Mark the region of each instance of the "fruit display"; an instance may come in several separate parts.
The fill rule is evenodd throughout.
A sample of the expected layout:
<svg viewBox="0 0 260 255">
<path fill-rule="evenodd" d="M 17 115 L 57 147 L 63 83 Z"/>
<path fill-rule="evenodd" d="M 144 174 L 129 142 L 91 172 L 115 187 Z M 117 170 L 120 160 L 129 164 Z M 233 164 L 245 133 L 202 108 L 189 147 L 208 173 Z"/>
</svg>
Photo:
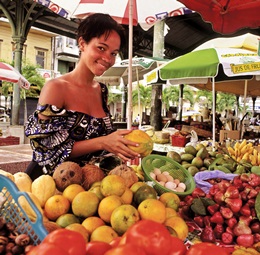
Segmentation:
<svg viewBox="0 0 260 255">
<path fill-rule="evenodd" d="M 252 164 L 250 155 L 257 156 L 255 148 L 249 143 L 242 141 L 237 144 L 233 154 L 231 146 L 213 151 L 208 148 L 202 143 L 194 145 L 189 144 L 184 147 L 182 152 L 170 151 L 164 156 L 151 154 L 149 146 L 143 145 L 142 159 L 140 165 L 129 165 L 115 159 L 114 163 L 109 166 L 103 162 L 104 170 L 98 165 L 90 162 L 82 167 L 73 162 L 64 162 L 56 168 L 53 176 L 45 175 L 39 177 L 33 181 L 24 173 L 11 174 L 2 172 L 15 183 L 19 189 L 29 195 L 43 217 L 43 224 L 49 233 L 41 244 L 35 247 L 31 246 L 16 254 L 82 254 L 87 255 L 134 254 L 155 255 L 159 254 L 174 255 L 211 254 L 225 255 L 260 254 L 260 176 L 258 170 L 259 164 Z M 212 185 L 207 193 L 197 186 L 193 177 L 200 172 L 208 172 L 219 169 L 224 174 L 235 174 L 231 180 L 216 178 L 206 179 Z M 33 222 L 37 216 L 27 203 L 20 199 L 21 207 Z M 141 142 L 149 144 L 149 140 L 142 136 Z M 80 239 L 80 246 L 74 239 Z M 243 154 L 249 156 L 238 158 Z M 128 140 L 134 140 L 135 135 Z"/>
</svg>

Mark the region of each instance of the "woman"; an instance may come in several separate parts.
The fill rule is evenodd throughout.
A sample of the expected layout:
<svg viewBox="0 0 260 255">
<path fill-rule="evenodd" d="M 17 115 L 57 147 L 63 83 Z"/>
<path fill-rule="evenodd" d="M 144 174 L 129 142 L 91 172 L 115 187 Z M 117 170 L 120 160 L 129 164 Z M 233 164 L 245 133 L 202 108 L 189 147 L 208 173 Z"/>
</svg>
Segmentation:
<svg viewBox="0 0 260 255">
<path fill-rule="evenodd" d="M 29 117 L 25 132 L 26 136 L 30 137 L 30 141 L 33 151 L 33 159 L 26 172 L 34 179 L 43 174 L 52 174 L 56 166 L 63 162 L 68 160 L 80 163 L 89 161 L 94 156 L 109 152 L 120 157 L 124 162 L 139 156 L 139 154 L 129 149 L 126 145 L 139 146 L 123 137 L 132 130 L 119 130 L 114 132 L 107 103 L 108 89 L 104 84 L 95 81 L 93 77 L 101 75 L 115 63 L 116 57 L 125 42 L 123 27 L 106 14 L 101 14 L 97 13 L 90 16 L 81 22 L 78 28 L 77 39 L 80 52 L 80 60 L 74 70 L 62 76 L 49 81 L 44 86 L 41 92 L 36 111 Z"/>
</svg>

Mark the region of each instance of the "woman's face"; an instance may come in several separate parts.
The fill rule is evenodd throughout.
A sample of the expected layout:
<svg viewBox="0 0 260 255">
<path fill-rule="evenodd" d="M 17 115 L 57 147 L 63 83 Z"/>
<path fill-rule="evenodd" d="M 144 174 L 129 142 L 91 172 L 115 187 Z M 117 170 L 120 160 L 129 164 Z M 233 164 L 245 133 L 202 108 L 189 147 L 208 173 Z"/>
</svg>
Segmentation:
<svg viewBox="0 0 260 255">
<path fill-rule="evenodd" d="M 95 37 L 87 44 L 81 37 L 79 43 L 81 50 L 81 61 L 85 61 L 84 62 L 86 66 L 94 75 L 99 76 L 101 75 L 115 63 L 116 57 L 119 51 L 120 45 L 120 37 L 115 31 L 111 31 L 111 32 L 107 38 L 104 34 L 99 38 Z"/>
</svg>

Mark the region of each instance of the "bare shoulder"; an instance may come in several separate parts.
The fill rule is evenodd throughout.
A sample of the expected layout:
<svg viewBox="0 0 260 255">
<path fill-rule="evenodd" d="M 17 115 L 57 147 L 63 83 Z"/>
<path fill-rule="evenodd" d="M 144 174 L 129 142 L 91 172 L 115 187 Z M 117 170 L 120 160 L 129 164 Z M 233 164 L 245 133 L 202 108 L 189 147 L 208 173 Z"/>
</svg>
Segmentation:
<svg viewBox="0 0 260 255">
<path fill-rule="evenodd" d="M 42 89 L 41 92 L 39 100 L 40 105 L 41 104 L 50 104 L 55 105 L 58 107 L 63 107 L 64 103 L 64 99 L 66 95 L 66 91 L 67 83 L 66 78 L 65 80 L 62 76 L 51 80 L 47 82 L 46 83 Z"/>
</svg>

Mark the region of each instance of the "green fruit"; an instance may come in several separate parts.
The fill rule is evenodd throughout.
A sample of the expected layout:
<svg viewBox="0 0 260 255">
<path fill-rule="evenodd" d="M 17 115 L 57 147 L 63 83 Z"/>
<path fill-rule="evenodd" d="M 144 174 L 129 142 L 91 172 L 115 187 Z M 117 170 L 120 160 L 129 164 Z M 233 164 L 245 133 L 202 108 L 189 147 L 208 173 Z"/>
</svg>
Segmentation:
<svg viewBox="0 0 260 255">
<path fill-rule="evenodd" d="M 137 190 L 134 194 L 133 200 L 134 202 L 137 206 L 143 201 L 148 198 L 157 199 L 157 191 L 156 193 L 155 189 L 148 185 L 144 185 L 137 189 Z"/>
<path fill-rule="evenodd" d="M 187 164 L 182 164 L 182 166 L 186 169 L 187 169 L 191 166 L 193 165 L 189 163 L 185 163 Z"/>
<path fill-rule="evenodd" d="M 198 168 L 202 167 L 204 163 L 203 162 L 202 158 L 200 157 L 197 157 L 193 158 L 193 160 L 191 162 L 192 165 L 197 167 Z"/>
<path fill-rule="evenodd" d="M 196 155 L 197 151 L 195 147 L 191 145 L 187 145 L 184 149 L 185 153 L 190 154 L 192 154 L 194 157 Z"/>
<path fill-rule="evenodd" d="M 184 161 L 191 162 L 193 160 L 194 156 L 194 155 L 186 153 L 182 153 L 184 154 L 181 154 L 181 160 Z"/>
<path fill-rule="evenodd" d="M 202 143 L 198 143 L 195 148 L 196 148 L 197 152 L 202 148 L 206 148 L 205 147 Z"/>
<path fill-rule="evenodd" d="M 211 165 L 214 159 L 213 159 L 209 157 L 208 157 L 204 159 L 203 162 L 204 166 L 207 168 Z"/>
<path fill-rule="evenodd" d="M 196 166 L 191 166 L 187 169 L 189 173 L 193 176 L 200 171 L 199 170 Z"/>
<path fill-rule="evenodd" d="M 203 148 L 202 148 L 197 152 L 196 157 L 199 157 L 203 160 L 208 157 L 209 157 L 209 155 L 208 151 L 205 147 Z"/>
<path fill-rule="evenodd" d="M 174 160 L 179 163 L 181 163 L 182 159 L 181 161 L 181 157 L 179 153 L 174 151 L 169 151 L 166 156 Z"/>
<path fill-rule="evenodd" d="M 256 174 L 259 175 L 260 175 L 260 166 L 254 166 L 252 167 L 251 168 L 251 172 Z"/>
<path fill-rule="evenodd" d="M 68 214 L 64 214 L 58 217 L 58 220 L 57 218 L 56 222 L 60 227 L 64 228 L 71 224 L 76 223 L 80 223 L 80 221 L 78 217 L 71 213 L 66 213 Z"/>
</svg>

